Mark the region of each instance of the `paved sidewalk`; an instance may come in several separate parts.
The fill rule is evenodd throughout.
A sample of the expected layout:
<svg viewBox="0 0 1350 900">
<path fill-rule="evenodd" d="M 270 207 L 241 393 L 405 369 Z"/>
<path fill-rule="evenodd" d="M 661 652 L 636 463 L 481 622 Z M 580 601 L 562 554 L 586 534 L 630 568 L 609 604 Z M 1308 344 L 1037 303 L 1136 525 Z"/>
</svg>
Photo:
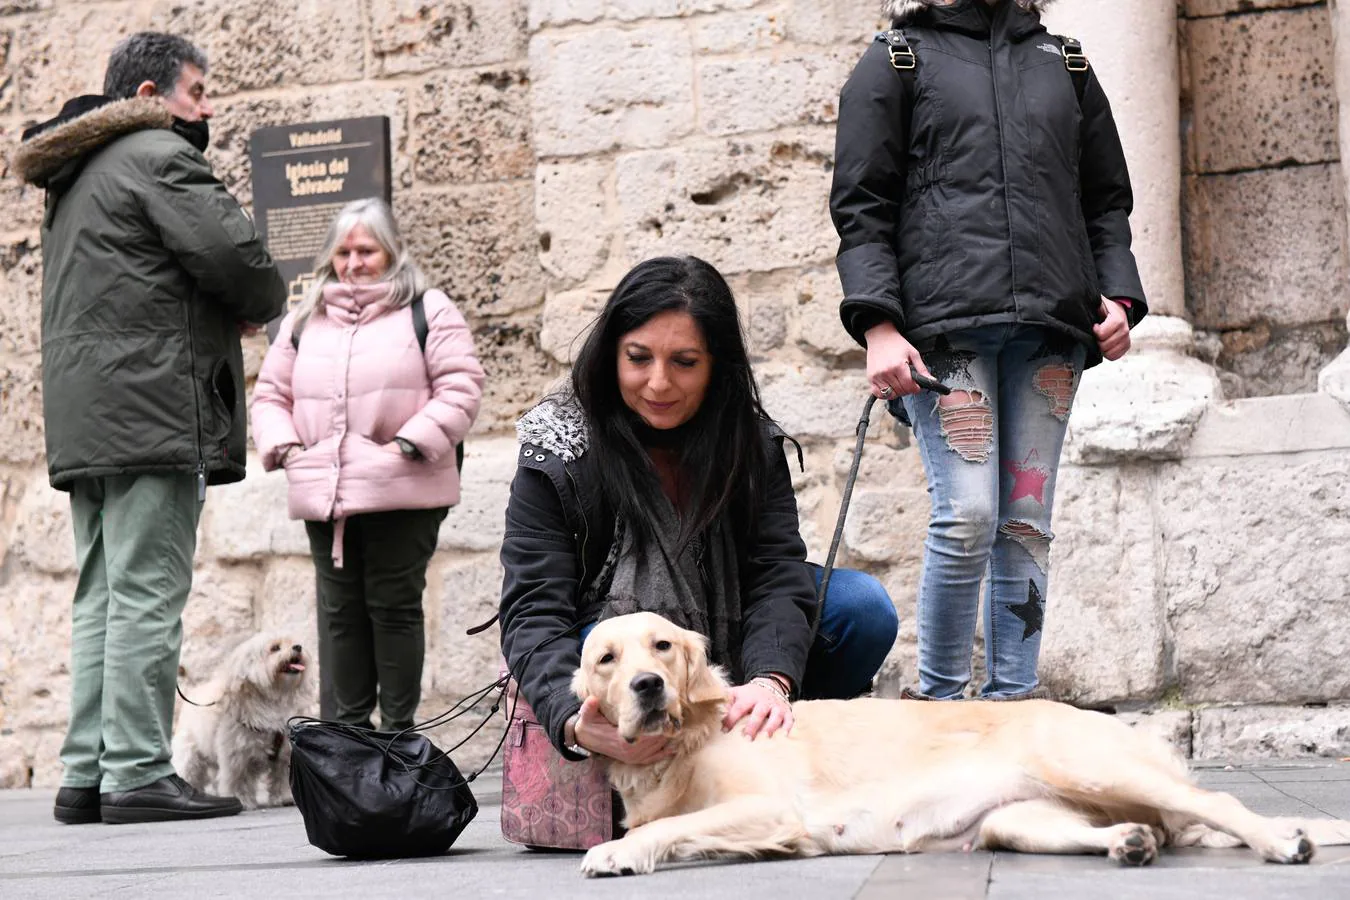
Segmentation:
<svg viewBox="0 0 1350 900">
<path fill-rule="evenodd" d="M 578 855 L 534 853 L 503 843 L 497 828 L 499 785 L 485 777 L 478 782 L 479 815 L 446 855 L 432 859 L 355 863 L 332 858 L 307 844 L 300 816 L 294 809 L 262 811 L 202 822 L 114 826 L 61 826 L 51 818 L 52 791 L 0 791 L 0 898 L 213 898 L 422 898 L 615 898 L 726 897 L 744 900 L 806 898 L 914 898 L 918 900 L 993 898 L 1084 898 L 1268 900 L 1343 900 L 1350 897 L 1350 847 L 1324 848 L 1310 866 L 1288 867 L 1264 864 L 1247 851 L 1186 850 L 1169 852 L 1146 869 L 1122 869 L 1099 857 L 1059 857 L 996 853 L 851 857 L 747 863 L 704 863 L 668 868 L 641 878 L 586 880 L 577 873 Z M 1232 792 L 1253 808 L 1265 814 L 1350 817 L 1350 764 L 1322 762 L 1197 768 L 1200 784 Z"/>
</svg>

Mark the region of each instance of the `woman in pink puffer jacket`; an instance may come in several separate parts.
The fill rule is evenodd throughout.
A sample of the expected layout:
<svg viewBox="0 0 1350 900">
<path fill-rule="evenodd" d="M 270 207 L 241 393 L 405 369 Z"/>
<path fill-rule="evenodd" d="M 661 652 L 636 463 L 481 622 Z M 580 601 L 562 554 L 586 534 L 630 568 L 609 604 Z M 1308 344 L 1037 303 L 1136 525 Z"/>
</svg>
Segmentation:
<svg viewBox="0 0 1350 900">
<path fill-rule="evenodd" d="M 253 435 L 265 470 L 286 469 L 291 517 L 305 520 L 317 574 L 321 716 L 368 727 L 378 698 L 382 731 L 397 731 L 414 724 L 425 650 L 422 596 L 439 526 L 461 494 L 455 447 L 465 438 L 478 412 L 483 376 L 465 320 L 444 292 L 425 288 L 424 277 L 407 252 L 388 206 L 378 199 L 351 202 L 337 214 L 318 259 L 315 282 L 298 307 L 284 319 L 261 367 L 252 402 Z M 419 297 L 426 324 L 425 350 L 420 348 L 412 309 Z"/>
</svg>

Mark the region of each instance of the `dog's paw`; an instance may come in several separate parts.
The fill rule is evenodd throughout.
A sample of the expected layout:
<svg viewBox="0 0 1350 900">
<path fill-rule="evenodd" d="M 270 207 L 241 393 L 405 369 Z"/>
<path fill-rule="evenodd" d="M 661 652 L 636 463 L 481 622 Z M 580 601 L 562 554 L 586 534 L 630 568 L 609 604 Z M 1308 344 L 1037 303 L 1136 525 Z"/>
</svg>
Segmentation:
<svg viewBox="0 0 1350 900">
<path fill-rule="evenodd" d="M 654 861 L 649 855 L 638 853 L 632 843 L 621 839 L 604 843 L 591 848 L 586 854 L 581 865 L 581 872 L 588 877 L 624 876 L 651 873 L 654 868 Z"/>
<path fill-rule="evenodd" d="M 1146 825 L 1128 823 L 1114 826 L 1114 832 L 1108 844 L 1108 857 L 1126 866 L 1146 866 L 1156 859 L 1158 851 L 1158 841 L 1154 830 Z"/>
<path fill-rule="evenodd" d="M 1268 861 L 1284 864 L 1304 864 L 1309 862 L 1315 854 L 1315 846 L 1302 829 L 1295 828 L 1286 835 L 1279 837 L 1267 847 L 1262 849 L 1262 856 Z"/>
</svg>

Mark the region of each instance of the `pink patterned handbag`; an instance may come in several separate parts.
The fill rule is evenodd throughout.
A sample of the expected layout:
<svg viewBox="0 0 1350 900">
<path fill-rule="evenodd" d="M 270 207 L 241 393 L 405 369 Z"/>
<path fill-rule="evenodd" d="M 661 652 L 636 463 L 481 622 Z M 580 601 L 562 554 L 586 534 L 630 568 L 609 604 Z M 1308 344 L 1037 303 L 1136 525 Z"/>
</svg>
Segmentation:
<svg viewBox="0 0 1350 900">
<path fill-rule="evenodd" d="M 615 837 L 617 804 L 601 761 L 594 758 L 574 762 L 564 759 L 552 745 L 529 705 L 517 694 L 514 679 L 507 690 L 506 712 L 510 716 L 504 749 L 501 824 L 502 837 L 511 842 L 541 849 L 585 850 Z"/>
</svg>

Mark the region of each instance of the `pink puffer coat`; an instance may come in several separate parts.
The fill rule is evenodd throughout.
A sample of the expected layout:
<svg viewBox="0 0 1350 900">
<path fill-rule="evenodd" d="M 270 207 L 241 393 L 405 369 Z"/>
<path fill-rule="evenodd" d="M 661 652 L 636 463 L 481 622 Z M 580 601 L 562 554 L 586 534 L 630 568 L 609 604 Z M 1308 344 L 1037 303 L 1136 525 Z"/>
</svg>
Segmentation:
<svg viewBox="0 0 1350 900">
<path fill-rule="evenodd" d="M 484 373 L 474 353 L 471 334 L 462 315 L 443 292 L 429 289 L 422 298 L 428 325 L 425 355 L 418 345 L 409 307 L 388 310 L 389 283 L 358 285 L 335 283 L 324 287 L 324 307 L 305 322 L 298 352 L 291 342 L 294 313 L 285 317 L 260 369 L 252 401 L 253 436 L 265 470 L 278 468 L 278 450 L 288 444 L 303 445 L 286 460 L 290 517 L 315 521 L 338 520 L 364 512 L 443 507 L 457 503 L 461 491 L 453 447 L 466 436 L 478 412 Z M 392 442 L 395 437 L 407 439 L 422 452 L 424 460 L 407 459 Z"/>
</svg>

